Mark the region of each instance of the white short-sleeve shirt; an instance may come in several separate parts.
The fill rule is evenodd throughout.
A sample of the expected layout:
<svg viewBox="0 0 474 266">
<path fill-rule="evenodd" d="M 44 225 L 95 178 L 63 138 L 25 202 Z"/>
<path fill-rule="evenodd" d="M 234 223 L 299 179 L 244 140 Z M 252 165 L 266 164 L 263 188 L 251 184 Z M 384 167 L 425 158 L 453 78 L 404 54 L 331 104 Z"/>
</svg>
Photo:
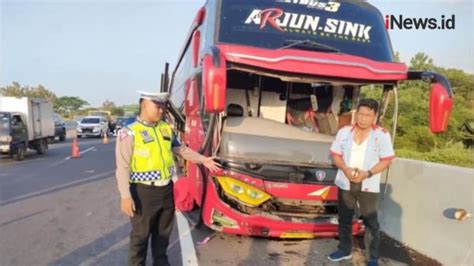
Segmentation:
<svg viewBox="0 0 474 266">
<path fill-rule="evenodd" d="M 364 145 L 363 149 L 363 153 L 359 152 L 361 147 L 356 147 L 356 153 L 353 153 L 354 131 L 355 126 L 346 126 L 339 130 L 334 141 L 331 146 L 330 151 L 333 156 L 341 156 L 346 164 L 352 167 L 356 164 L 363 167 L 357 167 L 367 172 L 369 170 L 382 160 L 391 160 L 395 157 L 391 140 L 389 133 L 382 128 L 377 126 L 372 127 L 372 128 L 367 139 L 359 146 Z M 363 180 L 362 185 L 362 191 L 378 193 L 380 190 L 380 181 L 381 173 L 378 173 L 367 179 Z M 350 181 L 345 175 L 343 171 L 339 169 L 336 177 L 335 184 L 340 188 L 344 190 L 350 190 Z"/>
</svg>

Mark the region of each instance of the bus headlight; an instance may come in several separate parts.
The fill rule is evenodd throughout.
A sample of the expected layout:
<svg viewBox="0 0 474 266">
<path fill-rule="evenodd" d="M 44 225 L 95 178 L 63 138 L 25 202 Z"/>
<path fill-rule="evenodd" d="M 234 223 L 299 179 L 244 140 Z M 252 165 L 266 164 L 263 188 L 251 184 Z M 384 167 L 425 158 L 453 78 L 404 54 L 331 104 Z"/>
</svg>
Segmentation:
<svg viewBox="0 0 474 266">
<path fill-rule="evenodd" d="M 246 205 L 253 207 L 257 206 L 263 203 L 272 197 L 267 193 L 246 183 L 231 177 L 222 176 L 218 176 L 217 179 L 225 193 L 231 196 Z"/>
</svg>

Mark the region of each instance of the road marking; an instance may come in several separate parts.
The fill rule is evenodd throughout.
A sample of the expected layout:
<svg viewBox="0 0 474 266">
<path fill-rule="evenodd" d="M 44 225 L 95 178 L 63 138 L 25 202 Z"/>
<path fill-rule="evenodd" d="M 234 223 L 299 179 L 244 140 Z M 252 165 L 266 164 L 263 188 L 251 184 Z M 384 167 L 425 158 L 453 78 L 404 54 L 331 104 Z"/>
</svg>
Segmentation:
<svg viewBox="0 0 474 266">
<path fill-rule="evenodd" d="M 95 146 L 93 146 L 85 150 L 80 152 L 79 154 L 81 155 L 86 153 L 87 152 L 92 150 L 95 149 Z M 71 156 L 69 156 L 64 159 L 65 160 L 67 160 L 71 159 Z"/>
<path fill-rule="evenodd" d="M 180 240 L 188 234 L 190 234 L 190 232 L 194 230 L 195 226 L 193 226 L 190 228 L 185 232 L 178 236 L 178 238 L 177 238 L 168 245 L 167 251 L 171 250 Z M 178 233 L 179 235 L 179 230 Z"/>
<path fill-rule="evenodd" d="M 71 156 L 69 156 L 57 162 L 53 163 L 50 166 L 49 164 L 49 168 L 58 166 L 59 165 L 71 159 Z M 91 147 L 85 150 L 80 152 L 79 154 L 81 155 L 89 151 L 94 150 L 96 149 L 94 145 L 93 147 Z"/>
<path fill-rule="evenodd" d="M 198 265 L 196 253 L 193 242 L 192 237 L 190 233 L 193 230 L 189 226 L 187 219 L 180 212 L 176 212 L 177 223 L 178 227 L 178 233 L 182 234 L 177 241 L 179 241 L 181 249 L 182 261 L 182 265 L 192 265 L 190 266 Z"/>
<path fill-rule="evenodd" d="M 104 177 L 105 176 L 113 174 L 116 170 L 111 170 L 106 172 L 105 172 L 91 176 L 87 178 L 80 179 L 64 184 L 59 185 L 54 187 L 49 187 L 49 188 L 34 192 L 23 195 L 16 197 L 0 202 L 0 206 L 6 205 L 10 202 L 14 202 L 33 197 L 48 193 L 48 192 L 58 190 L 67 187 L 72 186 L 76 184 L 85 183 L 88 181 Z"/>
</svg>

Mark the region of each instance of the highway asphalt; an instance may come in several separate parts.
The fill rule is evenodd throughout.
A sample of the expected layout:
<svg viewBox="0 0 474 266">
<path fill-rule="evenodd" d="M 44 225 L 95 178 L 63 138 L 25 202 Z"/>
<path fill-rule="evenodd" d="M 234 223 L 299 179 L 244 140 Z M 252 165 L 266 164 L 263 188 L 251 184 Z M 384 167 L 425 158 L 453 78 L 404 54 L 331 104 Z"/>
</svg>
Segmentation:
<svg viewBox="0 0 474 266">
<path fill-rule="evenodd" d="M 79 139 L 81 157 L 77 159 L 70 159 L 72 132 L 68 132 L 68 138 L 66 142 L 50 144 L 50 148 L 46 154 L 38 155 L 31 150 L 24 161 L 18 162 L 6 157 L 0 158 L 0 265 L 126 265 L 128 242 L 130 227 L 128 218 L 121 214 L 119 208 L 119 197 L 114 177 L 115 161 L 114 157 L 115 139 L 111 136 L 109 144 L 102 144 L 102 139 Z M 177 213 L 168 251 L 171 265 L 364 265 L 361 239 L 356 239 L 353 260 L 339 263 L 331 263 L 326 260 L 327 255 L 337 247 L 337 239 L 291 240 L 280 240 L 229 235 L 217 233 L 203 226 L 196 226 L 198 212 L 187 214 Z M 413 263 L 412 258 L 393 245 L 383 244 L 381 265 L 404 265 Z M 210 237 L 206 244 L 200 243 Z M 147 262 L 151 266 L 151 255 Z"/>
</svg>

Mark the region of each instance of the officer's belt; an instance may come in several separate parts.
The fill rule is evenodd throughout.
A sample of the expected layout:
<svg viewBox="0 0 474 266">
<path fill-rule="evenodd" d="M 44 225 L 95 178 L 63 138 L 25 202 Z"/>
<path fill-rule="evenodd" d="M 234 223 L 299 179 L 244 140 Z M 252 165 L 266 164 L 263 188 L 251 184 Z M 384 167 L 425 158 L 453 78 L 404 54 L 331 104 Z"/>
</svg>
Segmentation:
<svg viewBox="0 0 474 266">
<path fill-rule="evenodd" d="M 148 181 L 130 181 L 131 184 L 140 184 L 150 186 L 162 187 L 168 185 L 171 181 L 171 179 L 166 179 L 166 180 Z"/>
</svg>

